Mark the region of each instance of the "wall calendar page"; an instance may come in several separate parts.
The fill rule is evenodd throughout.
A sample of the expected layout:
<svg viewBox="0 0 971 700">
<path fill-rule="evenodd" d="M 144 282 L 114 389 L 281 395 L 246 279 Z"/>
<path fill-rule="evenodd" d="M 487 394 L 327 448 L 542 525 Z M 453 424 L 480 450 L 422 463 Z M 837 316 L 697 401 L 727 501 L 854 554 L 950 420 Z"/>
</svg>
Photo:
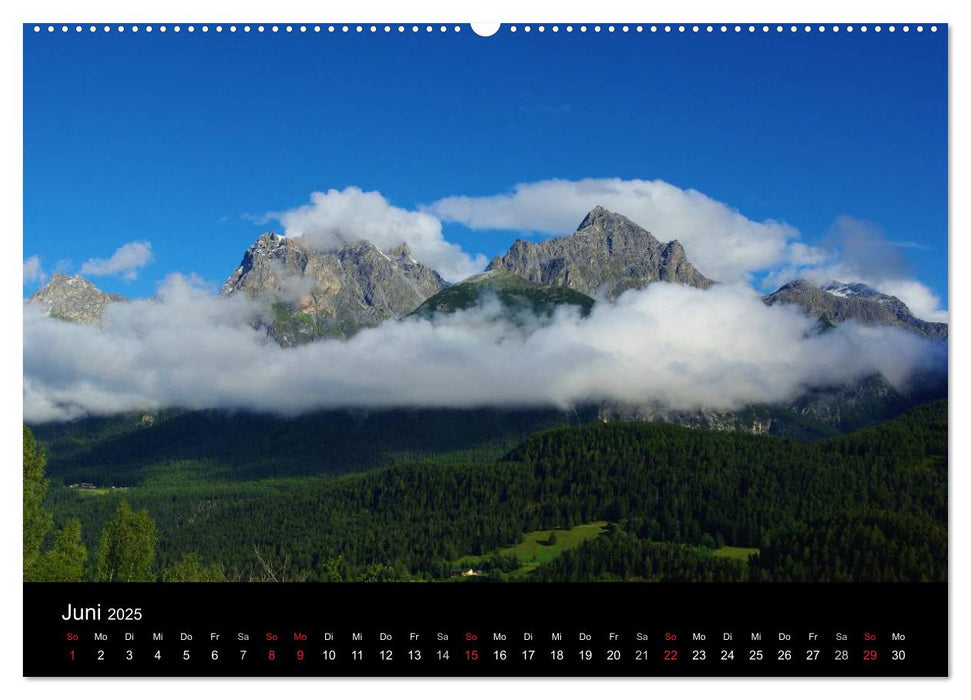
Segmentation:
<svg viewBox="0 0 971 700">
<path fill-rule="evenodd" d="M 948 23 L 379 23 L 273 22 L 267 22 L 23 23 L 23 675 L 29 677 L 626 677 L 948 677 Z"/>
</svg>

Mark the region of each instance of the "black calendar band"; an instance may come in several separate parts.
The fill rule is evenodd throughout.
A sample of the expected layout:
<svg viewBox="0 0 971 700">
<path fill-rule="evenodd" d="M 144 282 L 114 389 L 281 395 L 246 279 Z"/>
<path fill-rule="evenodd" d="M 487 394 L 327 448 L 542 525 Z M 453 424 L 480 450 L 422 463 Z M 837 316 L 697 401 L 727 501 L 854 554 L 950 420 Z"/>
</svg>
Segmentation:
<svg viewBox="0 0 971 700">
<path fill-rule="evenodd" d="M 304 676 L 311 677 L 393 676 L 947 676 L 947 584 L 505 584 L 461 582 L 430 584 L 24 584 L 25 676 Z"/>
</svg>

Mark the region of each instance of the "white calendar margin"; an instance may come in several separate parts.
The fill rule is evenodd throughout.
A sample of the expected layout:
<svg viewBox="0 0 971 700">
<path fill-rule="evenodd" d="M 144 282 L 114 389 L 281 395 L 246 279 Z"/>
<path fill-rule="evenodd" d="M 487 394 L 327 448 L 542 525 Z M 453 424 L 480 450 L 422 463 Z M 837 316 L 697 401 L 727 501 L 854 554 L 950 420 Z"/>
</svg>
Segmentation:
<svg viewBox="0 0 971 700">
<path fill-rule="evenodd" d="M 968 697 L 971 690 L 971 623 L 967 598 L 952 592 L 967 588 L 969 574 L 967 552 L 971 534 L 962 504 L 968 497 L 969 444 L 966 431 L 968 375 L 954 350 L 966 350 L 969 335 L 962 323 L 968 288 L 960 273 L 968 267 L 967 138 L 954 125 L 970 122 L 967 94 L 956 75 L 968 85 L 971 27 L 957 0 L 898 1 L 818 0 L 800 5 L 758 0 L 699 0 L 661 4 L 614 0 L 589 0 L 585 3 L 497 0 L 462 3 L 439 0 L 366 0 L 337 4 L 299 0 L 275 0 L 271 3 L 215 2 L 211 0 L 170 0 L 164 3 L 134 3 L 117 0 L 60 0 L 40 2 L 11 1 L 2 9 L 2 72 L 2 189 L 6 255 L 1 256 L 0 299 L 11 339 L 0 347 L 0 444 L 5 479 L 0 483 L 3 553 L 2 599 L 7 606 L 0 618 L 0 682 L 5 697 L 58 698 L 168 698 L 175 692 L 193 697 L 217 695 L 238 700 L 275 696 L 368 698 L 391 695 L 405 700 L 433 698 L 494 699 L 496 695 L 519 697 L 555 694 L 557 700 L 608 695 L 641 698 L 668 695 L 700 699 L 784 697 L 788 700 L 817 700 L 822 696 L 865 696 L 882 700 L 917 696 Z M 950 551 L 951 569 L 950 680 L 716 680 L 688 679 L 586 680 L 431 679 L 427 680 L 175 679 L 163 682 L 140 680 L 27 680 L 22 678 L 21 487 L 14 481 L 18 473 L 22 385 L 22 290 L 13 289 L 21 275 L 22 243 L 22 22 L 139 22 L 316 22 L 616 22 L 781 22 L 946 22 L 950 24 L 950 226 L 951 392 Z"/>
</svg>

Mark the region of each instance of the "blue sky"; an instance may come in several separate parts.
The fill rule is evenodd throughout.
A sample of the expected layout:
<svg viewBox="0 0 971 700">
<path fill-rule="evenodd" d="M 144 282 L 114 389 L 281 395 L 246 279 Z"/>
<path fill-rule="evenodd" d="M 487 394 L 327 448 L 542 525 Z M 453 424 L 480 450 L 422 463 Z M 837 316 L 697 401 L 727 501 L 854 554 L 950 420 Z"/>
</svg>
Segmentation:
<svg viewBox="0 0 971 700">
<path fill-rule="evenodd" d="M 127 243 L 149 241 L 153 261 L 136 271 L 88 263 L 100 288 L 132 296 L 148 296 L 169 272 L 196 273 L 218 285 L 234 269 L 247 245 L 263 230 L 283 227 L 265 213 L 291 211 L 310 201 L 311 192 L 352 187 L 379 192 L 392 206 L 411 211 L 424 206 L 442 221 L 444 236 L 472 255 L 501 253 L 516 236 L 567 232 L 579 202 L 565 202 L 563 219 L 534 212 L 550 202 L 530 195 L 498 202 L 472 199 L 480 224 L 434 202 L 457 195 L 472 198 L 509 194 L 517 184 L 584 180 L 619 182 L 618 202 L 640 188 L 631 182 L 662 180 L 680 191 L 694 189 L 757 224 L 780 220 L 789 244 L 796 229 L 803 244 L 884 268 L 864 270 L 875 279 L 916 278 L 947 307 L 947 88 L 946 31 L 898 33 L 640 34 L 503 32 L 486 40 L 465 29 L 457 34 L 171 33 L 38 33 L 24 29 L 24 256 L 37 256 L 44 271 L 77 271 L 91 258 L 106 259 Z M 780 279 L 801 265 L 846 269 L 846 259 L 819 260 L 789 245 L 783 254 L 751 269 L 755 281 Z M 689 256 L 704 259 L 704 241 L 689 230 Z M 574 197 L 576 187 L 549 189 L 549 197 Z M 643 223 L 664 241 L 663 219 Z M 39 279 L 24 286 L 27 295 L 40 285 Z M 758 226 L 743 235 L 761 236 Z"/>
</svg>

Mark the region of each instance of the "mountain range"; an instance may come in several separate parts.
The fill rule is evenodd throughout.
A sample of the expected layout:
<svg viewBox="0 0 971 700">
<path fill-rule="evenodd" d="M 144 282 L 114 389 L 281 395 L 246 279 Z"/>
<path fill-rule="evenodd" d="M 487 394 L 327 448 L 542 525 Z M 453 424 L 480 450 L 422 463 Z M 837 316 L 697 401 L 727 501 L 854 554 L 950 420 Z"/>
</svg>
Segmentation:
<svg viewBox="0 0 971 700">
<path fill-rule="evenodd" d="M 347 338 L 365 328 L 410 316 L 428 319 L 475 307 L 494 298 L 502 312 L 514 320 L 526 313 L 536 318 L 551 317 L 557 307 L 571 305 L 587 316 L 598 301 L 609 303 L 625 291 L 663 281 L 705 289 L 717 284 L 693 267 L 678 241 L 664 243 L 627 218 L 598 206 L 590 211 L 573 234 L 536 243 L 517 239 L 506 253 L 493 259 L 485 272 L 451 285 L 433 270 L 414 258 L 406 243 L 384 251 L 364 240 L 343 240 L 329 250 L 314 249 L 300 239 L 267 232 L 256 239 L 222 287 L 221 296 L 243 295 L 263 302 L 271 312 L 262 322 L 268 335 L 284 347 L 291 347 L 323 338 Z M 637 405 L 601 405 L 601 419 L 641 419 L 728 430 L 792 433 L 808 415 L 815 426 L 809 432 L 817 434 L 828 425 L 838 432 L 867 423 L 865 415 L 890 417 L 921 400 L 946 394 L 946 379 L 932 378 L 910 396 L 902 395 L 877 376 L 835 390 L 811 392 L 785 406 L 755 407 L 740 412 L 670 411 L 652 404 L 649 398 Z M 822 330 L 851 320 L 866 325 L 899 327 L 923 337 L 946 342 L 949 326 L 917 319 L 900 299 L 879 292 L 863 284 L 833 282 L 819 286 L 798 278 L 762 299 L 768 305 L 793 304 L 820 321 Z M 29 301 L 52 317 L 98 327 L 109 304 L 125 302 L 124 296 L 104 293 L 82 277 L 56 274 Z"/>
<path fill-rule="evenodd" d="M 348 337 L 360 330 L 413 314 L 425 318 L 475 306 L 486 293 L 496 293 L 501 303 L 511 309 L 527 309 L 543 316 L 560 304 L 573 304 L 589 314 L 595 297 L 613 300 L 625 291 L 662 281 L 706 289 L 717 283 L 696 270 L 678 241 L 664 243 L 624 216 L 597 206 L 587 214 L 573 234 L 538 242 L 516 240 L 505 254 L 495 257 L 484 272 L 456 284 L 449 284 L 437 272 L 414 258 L 406 243 L 383 251 L 365 240 L 348 240 L 329 250 L 316 250 L 299 238 L 264 232 L 247 250 L 220 290 L 223 296 L 242 294 L 265 302 L 273 312 L 266 329 L 281 345 L 291 346 L 321 338 Z M 919 320 L 901 300 L 860 283 L 832 282 L 819 286 L 797 278 L 762 299 L 767 304 L 794 304 L 829 326 L 853 320 L 866 325 L 897 326 L 929 338 L 946 340 L 948 324 Z M 106 294 L 82 277 L 57 273 L 29 299 L 51 317 L 98 326 L 108 304 L 127 300 L 118 294 Z"/>
</svg>

